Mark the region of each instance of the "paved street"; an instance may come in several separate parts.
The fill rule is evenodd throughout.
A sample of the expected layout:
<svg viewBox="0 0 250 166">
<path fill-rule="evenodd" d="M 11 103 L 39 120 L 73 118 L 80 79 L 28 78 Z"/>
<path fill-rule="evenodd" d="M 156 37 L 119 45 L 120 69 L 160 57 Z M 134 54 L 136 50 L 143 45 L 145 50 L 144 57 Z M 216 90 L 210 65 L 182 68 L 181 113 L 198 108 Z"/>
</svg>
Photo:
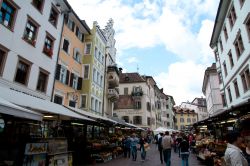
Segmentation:
<svg viewBox="0 0 250 166">
<path fill-rule="evenodd" d="M 161 164 L 160 161 L 159 156 L 159 152 L 156 148 L 155 144 L 152 144 L 150 149 L 147 154 L 146 161 L 144 162 L 141 161 L 139 150 L 138 153 L 137 161 L 132 161 L 130 157 L 130 159 L 121 157 L 110 161 L 105 163 L 97 164 L 95 165 L 102 166 L 137 166 L 141 165 L 146 166 L 163 166 L 166 164 Z M 181 166 L 181 159 L 179 158 L 177 153 L 174 153 L 172 150 L 171 159 L 171 165 L 174 166 Z M 195 155 L 191 154 L 189 158 L 189 165 L 194 166 L 203 166 L 204 164 L 197 160 Z"/>
</svg>

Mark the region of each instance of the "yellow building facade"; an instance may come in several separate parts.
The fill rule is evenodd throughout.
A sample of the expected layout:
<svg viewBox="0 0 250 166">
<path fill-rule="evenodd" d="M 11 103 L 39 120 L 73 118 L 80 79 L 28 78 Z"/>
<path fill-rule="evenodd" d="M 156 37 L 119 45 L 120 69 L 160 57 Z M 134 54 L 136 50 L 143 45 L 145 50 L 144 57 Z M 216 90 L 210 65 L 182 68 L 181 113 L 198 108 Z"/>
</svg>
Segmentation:
<svg viewBox="0 0 250 166">
<path fill-rule="evenodd" d="M 61 39 L 61 43 L 59 53 L 58 62 L 56 70 L 55 82 L 54 86 L 53 101 L 56 103 L 75 108 L 80 108 L 82 105 L 81 99 L 82 101 L 81 91 L 84 85 L 82 79 L 83 81 L 83 66 L 82 62 L 84 50 L 85 42 L 85 37 L 90 34 L 90 30 L 86 23 L 80 20 L 74 12 L 71 12 L 65 17 L 63 30 Z"/>
<path fill-rule="evenodd" d="M 175 128 L 178 130 L 184 130 L 189 126 L 190 126 L 196 122 L 197 122 L 198 116 L 198 114 L 193 110 L 188 109 L 184 108 L 177 108 L 177 107 L 173 110 L 175 111 L 175 115 L 176 121 Z"/>
</svg>

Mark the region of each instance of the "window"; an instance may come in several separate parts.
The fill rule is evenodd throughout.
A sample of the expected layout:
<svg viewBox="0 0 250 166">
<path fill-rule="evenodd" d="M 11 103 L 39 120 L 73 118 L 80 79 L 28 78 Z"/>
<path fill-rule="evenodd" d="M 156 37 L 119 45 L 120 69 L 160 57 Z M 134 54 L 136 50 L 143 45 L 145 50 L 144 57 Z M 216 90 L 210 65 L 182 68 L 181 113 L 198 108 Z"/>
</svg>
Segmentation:
<svg viewBox="0 0 250 166">
<path fill-rule="evenodd" d="M 76 32 L 75 33 L 78 39 L 83 42 L 84 38 L 83 32 L 82 34 L 77 26 L 76 28 Z"/>
<path fill-rule="evenodd" d="M 216 62 L 219 60 L 219 54 L 217 48 L 214 52 L 214 54 Z"/>
<path fill-rule="evenodd" d="M 79 49 L 74 49 L 74 53 L 73 58 L 76 62 L 81 63 L 81 55 L 79 51 L 77 50 Z"/>
<path fill-rule="evenodd" d="M 13 30 L 14 26 L 14 24 L 16 17 L 17 13 L 17 9 L 19 9 L 19 8 L 13 1 L 3 0 L 1 5 L 1 3 L 0 2 L 1 7 L 0 14 L 0 23 L 6 27 L 12 30 Z"/>
<path fill-rule="evenodd" d="M 227 67 L 225 61 L 224 61 L 223 65 L 225 77 L 228 75 L 227 71 Z"/>
<path fill-rule="evenodd" d="M 219 41 L 221 52 L 223 52 L 223 48 L 222 41 L 220 38 Z"/>
<path fill-rule="evenodd" d="M 231 68 L 233 68 L 234 64 L 233 57 L 232 56 L 231 49 L 228 54 L 229 59 Z"/>
<path fill-rule="evenodd" d="M 169 114 L 167 114 L 167 118 L 169 118 Z"/>
<path fill-rule="evenodd" d="M 166 108 L 167 109 L 169 109 L 169 105 L 167 103 Z"/>
<path fill-rule="evenodd" d="M 98 103 L 97 99 L 96 101 L 95 99 L 95 111 L 98 112 L 99 112 Z"/>
<path fill-rule="evenodd" d="M 232 28 L 234 24 L 235 23 L 237 18 L 234 6 L 230 9 L 232 10 L 230 11 L 228 16 L 230 27 Z"/>
<path fill-rule="evenodd" d="M 249 90 L 250 88 L 250 76 L 249 69 L 245 70 L 245 71 L 241 73 L 241 79 L 244 91 L 245 92 Z"/>
<path fill-rule="evenodd" d="M 191 119 L 189 118 L 187 118 L 187 122 L 190 123 L 191 123 Z"/>
<path fill-rule="evenodd" d="M 55 38 L 54 38 L 49 34 L 47 32 L 44 45 L 43 52 L 44 53 L 50 57 L 52 57 L 53 53 L 53 47 Z"/>
<path fill-rule="evenodd" d="M 129 116 L 123 116 L 122 119 L 127 123 L 129 123 Z"/>
<path fill-rule="evenodd" d="M 84 79 L 88 79 L 89 77 L 89 65 L 84 65 Z"/>
<path fill-rule="evenodd" d="M 64 38 L 63 45 L 63 49 L 68 55 L 69 53 L 69 44 L 70 46 L 69 40 L 65 39 Z"/>
<path fill-rule="evenodd" d="M 196 118 L 192 118 L 192 121 L 193 123 L 196 122 Z"/>
<path fill-rule="evenodd" d="M 238 59 L 240 57 L 244 50 L 244 47 L 242 39 L 241 34 L 239 33 L 234 43 L 235 48 Z"/>
<path fill-rule="evenodd" d="M 32 0 L 32 2 L 33 6 L 39 10 L 41 13 L 43 8 L 44 2 L 44 0 Z"/>
<path fill-rule="evenodd" d="M 103 76 L 101 76 L 100 79 L 100 86 L 103 87 Z"/>
<path fill-rule="evenodd" d="M 30 44 L 34 46 L 35 46 L 36 42 L 37 35 L 38 31 L 39 24 L 34 21 L 34 20 L 29 17 L 28 18 L 28 22 L 27 20 L 26 27 L 24 33 L 23 39 L 29 43 Z"/>
<path fill-rule="evenodd" d="M 229 101 L 232 102 L 232 97 L 230 87 L 227 88 L 229 99 Z"/>
<path fill-rule="evenodd" d="M 95 47 L 94 55 L 96 58 L 97 60 L 98 51 L 97 47 Z"/>
<path fill-rule="evenodd" d="M 141 109 L 141 101 L 135 101 L 135 109 Z"/>
<path fill-rule="evenodd" d="M 76 74 L 72 73 L 71 72 L 70 85 L 72 88 L 77 89 L 78 81 L 78 76 Z"/>
<path fill-rule="evenodd" d="M 73 21 L 69 19 L 68 18 L 67 26 L 73 33 L 74 31 L 74 29 L 75 25 Z"/>
<path fill-rule="evenodd" d="M 147 110 L 150 111 L 151 111 L 151 107 L 150 102 L 147 102 Z"/>
<path fill-rule="evenodd" d="M 69 103 L 70 108 L 71 107 L 75 107 L 76 105 L 76 101 L 70 100 Z"/>
<path fill-rule="evenodd" d="M 7 49 L 3 48 L 2 49 L 0 44 L 0 77 L 2 74 L 4 69 L 5 61 L 7 54 Z"/>
<path fill-rule="evenodd" d="M 248 16 L 245 22 L 247 31 L 248 33 L 249 41 L 250 39 L 250 14 L 248 14 Z"/>
<path fill-rule="evenodd" d="M 222 73 L 220 72 L 218 72 L 219 82 L 220 85 L 222 82 Z"/>
<path fill-rule="evenodd" d="M 100 80 L 100 74 L 101 73 L 97 72 L 97 79 L 96 83 L 99 84 Z"/>
<path fill-rule="evenodd" d="M 85 50 L 84 53 L 87 54 L 91 54 L 91 43 L 87 43 L 85 46 Z"/>
<path fill-rule="evenodd" d="M 15 78 L 15 82 L 21 83 L 22 84 L 27 85 L 28 78 L 29 76 L 30 68 L 30 64 L 23 60 L 19 60 L 17 67 L 16 75 Z"/>
<path fill-rule="evenodd" d="M 126 88 L 128 87 L 124 88 L 124 95 L 128 95 L 128 88 Z"/>
<path fill-rule="evenodd" d="M 169 127 L 170 126 L 170 122 L 167 122 L 167 126 Z"/>
<path fill-rule="evenodd" d="M 134 116 L 133 119 L 134 124 L 137 125 L 141 125 L 142 123 L 142 117 L 140 116 Z"/>
<path fill-rule="evenodd" d="M 63 99 L 63 97 L 56 95 L 54 97 L 54 103 L 56 103 L 62 105 Z"/>
<path fill-rule="evenodd" d="M 234 85 L 235 93 L 237 99 L 240 95 L 237 81 L 236 79 L 233 83 Z"/>
<path fill-rule="evenodd" d="M 221 94 L 222 102 L 222 103 L 225 108 L 226 104 L 226 99 L 224 94 Z"/>
<path fill-rule="evenodd" d="M 101 114 L 101 102 L 99 102 L 99 111 Z"/>
<path fill-rule="evenodd" d="M 95 98 L 91 97 L 91 110 L 94 111 L 95 110 L 95 106 L 94 99 Z"/>
<path fill-rule="evenodd" d="M 86 108 L 87 106 L 87 96 L 85 95 L 81 95 L 81 108 Z"/>
<path fill-rule="evenodd" d="M 240 4 L 241 8 L 242 7 L 245 1 L 246 0 L 239 0 Z"/>
<path fill-rule="evenodd" d="M 37 90 L 42 92 L 46 92 L 47 85 L 48 79 L 48 72 L 41 70 L 39 73 L 37 84 L 37 89 L 36 87 Z"/>
<path fill-rule="evenodd" d="M 147 117 L 147 125 L 150 126 L 151 125 L 150 121 L 150 117 Z"/>
<path fill-rule="evenodd" d="M 223 30 L 225 38 L 226 42 L 228 38 L 228 36 L 227 29 L 225 25 L 223 28 Z"/>
<path fill-rule="evenodd" d="M 65 84 L 68 85 L 69 73 L 69 72 L 66 67 L 62 66 L 60 67 L 60 71 L 59 80 L 60 82 Z"/>
<path fill-rule="evenodd" d="M 92 78 L 95 83 L 96 81 L 96 69 L 94 67 L 93 72 Z"/>
<path fill-rule="evenodd" d="M 49 22 L 56 27 L 57 25 L 58 18 L 59 14 L 59 11 L 55 8 L 57 7 L 52 6 L 51 9 L 49 18 Z"/>
<path fill-rule="evenodd" d="M 180 122 L 183 123 L 184 123 L 184 118 L 180 118 Z"/>
</svg>

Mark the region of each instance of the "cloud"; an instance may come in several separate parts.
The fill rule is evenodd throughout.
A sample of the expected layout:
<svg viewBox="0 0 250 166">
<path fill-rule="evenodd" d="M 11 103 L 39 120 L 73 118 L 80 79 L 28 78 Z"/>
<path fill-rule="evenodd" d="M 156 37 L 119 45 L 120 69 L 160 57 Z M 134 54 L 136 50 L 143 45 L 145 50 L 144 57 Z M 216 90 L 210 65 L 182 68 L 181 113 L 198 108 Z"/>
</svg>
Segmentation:
<svg viewBox="0 0 250 166">
<path fill-rule="evenodd" d="M 138 59 L 135 57 L 129 57 L 131 58 L 127 58 L 128 63 L 134 63 L 138 62 Z"/>
<path fill-rule="evenodd" d="M 155 76 L 154 77 L 160 88 L 164 88 L 165 93 L 173 96 L 177 105 L 188 100 L 192 100 L 196 97 L 200 97 L 201 96 L 201 92 L 202 84 L 204 73 L 206 66 L 201 65 L 195 63 L 191 61 L 187 61 L 185 62 L 178 62 L 174 63 L 169 66 L 169 71 L 167 72 L 158 73 L 160 74 Z"/>
</svg>

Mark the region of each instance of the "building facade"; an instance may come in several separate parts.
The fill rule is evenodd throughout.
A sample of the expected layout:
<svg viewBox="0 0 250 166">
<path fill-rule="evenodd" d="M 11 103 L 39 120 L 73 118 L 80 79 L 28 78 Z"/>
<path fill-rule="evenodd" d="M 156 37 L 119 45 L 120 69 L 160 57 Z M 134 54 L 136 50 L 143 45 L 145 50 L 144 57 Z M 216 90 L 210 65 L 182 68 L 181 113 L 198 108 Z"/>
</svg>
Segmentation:
<svg viewBox="0 0 250 166">
<path fill-rule="evenodd" d="M 168 128 L 174 129 L 175 123 L 174 121 L 175 117 L 174 109 L 175 103 L 173 96 L 169 95 L 167 95 L 166 111 L 166 115 L 167 119 L 166 122 L 167 124 L 165 126 L 167 125 L 167 129 Z"/>
<path fill-rule="evenodd" d="M 83 61 L 83 85 L 84 85 L 82 89 L 82 103 L 86 103 L 82 109 L 99 115 L 103 115 L 103 95 L 104 89 L 105 57 L 105 53 L 107 41 L 105 37 L 104 33 L 100 28 L 96 21 L 93 23 L 93 27 L 91 30 L 91 35 L 87 35 L 85 39 L 85 45 Z"/>
<path fill-rule="evenodd" d="M 214 62 L 211 67 L 209 67 L 205 70 L 203 82 L 202 91 L 203 93 L 206 97 L 207 109 L 209 116 L 223 109 L 223 104 L 222 99 L 220 94 L 219 81 L 219 77 L 216 69 L 216 65 Z"/>
<path fill-rule="evenodd" d="M 250 74 L 249 70 L 250 60 L 249 62 L 250 56 L 250 13 L 250 1 L 237 0 L 225 1 L 221 0 L 219 6 L 214 27 L 213 32 L 210 43 L 210 47 L 214 50 L 216 63 L 217 71 L 220 77 L 220 92 L 225 109 L 231 108 L 233 106 L 244 103 L 249 99 L 250 95 Z"/>
<path fill-rule="evenodd" d="M 175 107 L 174 109 L 176 121 L 176 124 L 175 129 L 179 130 L 183 130 L 187 129 L 191 126 L 198 121 L 198 115 L 194 110 L 187 108 Z"/>
<path fill-rule="evenodd" d="M 53 100 L 55 103 L 71 107 L 76 108 L 84 107 L 86 103 L 82 102 L 81 90 L 83 85 L 82 82 L 83 75 L 82 68 L 83 67 L 82 62 L 84 49 L 85 43 L 84 45 L 85 36 L 90 35 L 90 31 L 89 27 L 85 23 L 85 22 L 78 18 L 78 17 L 73 10 L 65 16 L 65 18 L 62 35 L 58 61 L 55 78 L 54 92 L 53 96 Z"/>
<path fill-rule="evenodd" d="M 18 1 L 2 0 L 0 3 L 1 12 L 0 10 L 0 77 L 0 85 L 9 88 L 40 98 L 47 100 L 51 100 L 54 82 L 56 65 L 61 34 L 63 25 L 64 11 L 70 10 L 64 2 L 65 1 L 49 0 L 42 0 L 38 2 L 37 0 L 27 1 Z"/>
</svg>

